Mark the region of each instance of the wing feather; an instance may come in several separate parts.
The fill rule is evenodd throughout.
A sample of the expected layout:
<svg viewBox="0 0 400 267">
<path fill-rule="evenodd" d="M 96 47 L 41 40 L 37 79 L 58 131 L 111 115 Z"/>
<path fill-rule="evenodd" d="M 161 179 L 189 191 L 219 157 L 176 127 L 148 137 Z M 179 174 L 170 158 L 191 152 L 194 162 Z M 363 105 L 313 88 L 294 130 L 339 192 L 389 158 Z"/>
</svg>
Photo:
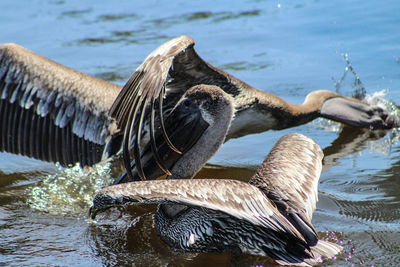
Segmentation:
<svg viewBox="0 0 400 267">
<path fill-rule="evenodd" d="M 108 111 L 121 88 L 117 85 L 100 80 L 61 65 L 38 55 L 15 44 L 2 44 L 0 48 L 0 102 L 1 118 L 0 150 L 23 155 L 49 161 L 59 161 L 64 165 L 74 163 L 78 160 L 83 165 L 91 165 L 100 160 L 102 155 L 102 149 L 116 131 L 115 123 L 108 115 Z M 89 147 L 94 148 L 85 152 L 95 154 L 78 154 L 75 138 L 83 139 L 82 143 L 90 143 Z M 77 157 L 71 156 L 74 154 L 80 155 Z"/>
<path fill-rule="evenodd" d="M 250 223 L 268 228 L 277 231 L 282 231 L 290 233 L 303 240 L 305 239 L 290 222 L 278 211 L 273 203 L 267 199 L 263 193 L 257 188 L 249 184 L 239 181 L 234 180 L 208 179 L 197 179 L 191 180 L 184 179 L 180 180 L 160 180 L 133 182 L 111 186 L 104 188 L 97 193 L 94 198 L 91 210 L 93 218 L 97 212 L 117 205 L 132 204 L 162 203 L 171 202 L 185 205 L 202 207 L 226 213 L 236 218 L 246 220 Z"/>
<path fill-rule="evenodd" d="M 236 95 L 240 92 L 239 88 L 246 87 L 251 88 L 247 84 L 216 68 L 201 59 L 194 50 L 194 40 L 188 36 L 180 36 L 169 41 L 159 47 L 150 54 L 132 75 L 121 91 L 111 108 L 110 112 L 110 116 L 116 119 L 118 125 L 121 129 L 132 128 L 131 133 L 136 133 L 138 125 L 132 125 L 136 117 L 142 117 L 141 113 L 146 112 L 143 107 L 148 103 L 153 109 L 155 101 L 159 101 L 159 121 L 164 138 L 171 149 L 179 153 L 180 152 L 169 139 L 163 124 L 163 109 L 168 110 L 172 109 L 184 92 L 193 86 L 201 84 L 214 85 L 218 86 L 228 93 Z M 130 156 L 124 162 L 129 177 L 132 178 L 132 174 L 130 171 Z M 132 140 L 133 136 L 124 134 L 124 139 L 127 139 L 126 143 L 132 144 Z M 145 119 L 153 126 L 155 119 L 151 117 Z M 163 103 L 163 97 L 168 98 L 164 106 Z M 122 153 L 126 156 L 129 155 L 128 151 Z M 139 108 L 129 108 L 132 106 L 138 106 Z M 157 161 L 157 164 L 162 165 L 162 163 Z M 139 161 L 138 156 L 134 160 Z M 154 138 L 151 134 L 150 139 Z M 168 173 L 167 168 L 164 172 Z M 137 168 L 141 167 L 136 164 Z"/>
<path fill-rule="evenodd" d="M 140 117 L 139 122 L 142 121 L 148 102 L 154 107 L 154 103 L 163 92 L 166 83 L 169 70 L 176 54 L 187 48 L 187 46 L 194 43 L 190 37 L 183 37 L 171 40 L 153 51 L 137 69 L 132 75 L 121 91 L 111 108 L 110 113 L 111 117 L 115 118 L 118 124 L 121 129 L 130 129 L 124 133 L 124 147 L 123 145 L 124 164 L 129 177 L 133 177 L 130 166 L 129 148 L 126 144 L 131 144 L 132 137 L 132 133 L 140 133 L 142 125 L 142 123 L 135 124 L 136 116 Z M 140 160 L 140 155 L 135 153 L 136 166 L 142 179 L 145 179 L 143 171 L 141 171 Z M 134 149 L 137 153 L 138 149 L 137 145 L 141 140 L 137 140 Z M 152 116 L 149 123 L 154 124 L 154 119 Z M 180 151 L 171 144 L 171 148 L 176 151 Z"/>
<path fill-rule="evenodd" d="M 312 215 L 316 207 L 316 203 L 318 199 L 318 182 L 322 167 L 323 152 L 316 142 L 303 135 L 294 133 L 283 136 L 272 149 L 260 167 L 249 181 L 249 183 L 258 187 L 274 202 L 283 214 L 287 214 L 292 213 L 293 216 L 298 216 L 309 228 L 313 229 L 311 223 Z"/>
</svg>

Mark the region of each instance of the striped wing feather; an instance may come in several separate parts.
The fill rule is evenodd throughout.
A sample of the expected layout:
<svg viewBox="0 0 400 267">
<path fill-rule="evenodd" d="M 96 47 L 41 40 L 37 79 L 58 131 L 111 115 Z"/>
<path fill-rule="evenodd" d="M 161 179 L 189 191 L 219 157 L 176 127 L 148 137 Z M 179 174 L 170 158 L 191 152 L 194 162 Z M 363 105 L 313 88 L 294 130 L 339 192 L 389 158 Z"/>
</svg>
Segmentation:
<svg viewBox="0 0 400 267">
<path fill-rule="evenodd" d="M 0 50 L 0 151 L 24 155 L 47 161 L 59 162 L 63 165 L 79 162 L 83 165 L 91 165 L 100 160 L 103 152 L 104 146 L 112 134 L 116 132 L 116 127 L 107 113 L 120 90 L 119 86 L 73 70 L 41 56 L 15 44 L 2 44 Z"/>
<path fill-rule="evenodd" d="M 300 134 L 292 133 L 294 134 L 288 134 L 281 138 L 272 149 L 260 167 L 249 181 L 249 183 L 258 187 L 273 201 L 281 212 L 295 225 L 297 229 L 306 229 L 312 239 L 316 240 L 316 233 L 311 223 L 312 215 L 316 207 L 316 203 L 318 199 L 318 182 L 322 167 L 322 163 L 323 153 L 320 147 L 312 139 Z"/>
<path fill-rule="evenodd" d="M 238 87 L 249 86 L 239 80 L 203 61 L 197 54 L 194 49 L 194 41 L 191 37 L 185 36 L 181 36 L 173 39 L 162 45 L 151 53 L 137 69 L 132 75 L 121 91 L 111 108 L 110 113 L 111 117 L 116 119 L 120 129 L 125 129 L 124 133 L 123 150 L 124 163 L 129 177 L 133 176 L 131 171 L 129 150 L 133 140 L 135 137 L 134 153 L 135 161 L 139 176 L 143 179 L 146 179 L 140 163 L 140 154 L 139 147 L 143 121 L 147 120 L 150 111 L 150 136 L 153 153 L 157 159 L 159 165 L 168 175 L 168 171 L 159 158 L 154 139 L 154 129 L 161 128 L 165 140 L 171 149 L 179 153 L 180 152 L 169 139 L 163 123 L 163 98 L 167 97 L 167 107 L 172 108 L 184 92 L 193 86 L 201 84 L 215 85 L 221 88 L 225 91 L 234 95 L 238 93 Z M 155 127 L 155 115 L 156 102 L 158 102 L 159 120 L 161 124 Z M 150 110 L 147 107 L 149 104 Z"/>
<path fill-rule="evenodd" d="M 223 71 L 210 65 L 199 57 L 194 49 L 194 40 L 188 36 L 180 36 L 165 43 L 152 52 L 136 70 L 132 75 L 119 94 L 110 111 L 110 115 L 116 119 L 121 129 L 124 129 L 129 116 L 129 107 L 133 106 L 138 97 L 142 96 L 142 102 L 146 97 L 150 101 L 163 97 L 166 93 L 171 94 L 177 93 L 180 97 L 187 90 L 193 86 L 201 84 L 215 85 L 221 88 L 225 91 L 234 95 L 238 93 L 238 88 L 248 85 Z"/>
<path fill-rule="evenodd" d="M 261 226 L 278 231 L 283 231 L 296 236 L 300 239 L 305 240 L 302 236 L 288 221 L 265 196 L 259 189 L 246 183 L 234 180 L 208 179 L 199 179 L 189 180 L 183 179 L 181 180 L 158 180 L 134 182 L 110 186 L 103 189 L 96 194 L 93 201 L 93 205 L 91 209 L 94 215 L 98 212 L 117 205 L 132 204 L 161 203 L 169 202 L 192 206 L 198 206 L 214 210 L 223 212 L 239 219 L 247 220 L 253 224 Z"/>
</svg>

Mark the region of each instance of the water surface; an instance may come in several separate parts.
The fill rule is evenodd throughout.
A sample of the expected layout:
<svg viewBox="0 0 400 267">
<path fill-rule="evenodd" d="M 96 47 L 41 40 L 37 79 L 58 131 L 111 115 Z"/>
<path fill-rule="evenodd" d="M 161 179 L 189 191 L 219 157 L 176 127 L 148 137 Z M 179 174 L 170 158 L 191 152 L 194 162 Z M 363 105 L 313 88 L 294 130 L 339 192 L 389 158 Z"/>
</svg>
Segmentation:
<svg viewBox="0 0 400 267">
<path fill-rule="evenodd" d="M 0 26 L 0 43 L 15 42 L 42 55 L 75 69 L 122 85 L 145 57 L 159 45 L 173 37 L 184 34 L 192 36 L 196 41 L 196 49 L 202 58 L 256 87 L 278 95 L 292 103 L 301 103 L 308 92 L 318 89 L 330 89 L 345 95 L 366 92 L 370 99 L 390 108 L 391 102 L 400 103 L 400 5 L 395 1 L 273 1 L 231 1 L 228 5 L 214 1 L 98 1 L 94 3 L 78 1 L 21 1 L 0 1 Z M 111 181 L 115 174 L 107 164 L 96 167 L 94 171 L 87 173 L 78 168 L 62 169 L 56 165 L 0 152 L 0 262 L 6 265 L 56 265 L 65 266 L 138 265 L 173 265 L 193 266 L 204 264 L 217 266 L 271 264 L 263 258 L 220 254 L 173 252 L 160 241 L 152 224 L 153 207 L 134 207 L 113 210 L 100 216 L 96 224 L 87 219 L 87 212 L 93 193 Z M 397 131 L 373 132 L 344 128 L 324 120 L 318 120 L 306 125 L 283 131 L 272 131 L 228 141 L 198 176 L 227 177 L 244 180 L 249 178 L 276 141 L 285 133 L 298 132 L 314 138 L 325 151 L 324 169 L 320 179 L 318 205 L 312 221 L 322 237 L 341 240 L 346 252 L 325 265 L 346 266 L 356 265 L 393 266 L 400 265 L 400 151 Z"/>
</svg>

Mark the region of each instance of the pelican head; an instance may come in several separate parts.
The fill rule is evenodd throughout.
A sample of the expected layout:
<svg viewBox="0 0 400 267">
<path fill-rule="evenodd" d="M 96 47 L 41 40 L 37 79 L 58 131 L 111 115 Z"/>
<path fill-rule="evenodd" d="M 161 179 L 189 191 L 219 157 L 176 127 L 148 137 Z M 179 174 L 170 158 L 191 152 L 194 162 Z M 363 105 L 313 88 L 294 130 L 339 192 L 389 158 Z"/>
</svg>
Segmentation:
<svg viewBox="0 0 400 267">
<path fill-rule="evenodd" d="M 169 178 L 191 178 L 203 167 L 206 162 L 218 149 L 224 141 L 232 119 L 234 110 L 232 97 L 216 86 L 208 85 L 197 85 L 188 90 L 181 98 L 174 108 L 165 120 L 165 127 L 170 140 L 174 147 L 180 150 L 183 153 L 179 153 L 172 149 L 160 133 L 154 138 L 157 152 L 152 149 L 151 141 L 144 149 L 140 158 L 146 178 L 152 180 L 164 174 L 167 168 Z M 132 170 L 132 178 L 125 172 L 116 180 L 115 184 L 128 182 L 141 179 L 138 170 L 132 166 L 138 166 L 136 158 L 131 164 Z M 163 166 L 159 165 L 161 161 Z"/>
</svg>

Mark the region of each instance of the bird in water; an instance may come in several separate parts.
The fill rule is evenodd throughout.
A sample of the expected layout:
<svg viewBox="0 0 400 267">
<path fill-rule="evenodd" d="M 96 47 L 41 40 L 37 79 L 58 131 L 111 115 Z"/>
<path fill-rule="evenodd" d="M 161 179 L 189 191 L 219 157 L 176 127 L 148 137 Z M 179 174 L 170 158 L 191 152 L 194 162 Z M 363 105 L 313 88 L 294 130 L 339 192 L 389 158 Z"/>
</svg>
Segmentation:
<svg viewBox="0 0 400 267">
<path fill-rule="evenodd" d="M 141 153 L 139 145 L 146 143 L 140 139 L 151 140 L 151 148 L 158 164 L 166 174 L 171 173 L 160 159 L 155 142 L 155 131 L 161 131 L 171 150 L 180 152 L 169 139 L 164 123 L 164 119 L 183 94 L 193 86 L 202 84 L 215 85 L 232 96 L 235 115 L 225 140 L 263 131 L 284 129 L 306 123 L 318 117 L 323 117 L 353 126 L 375 129 L 387 129 L 399 126 L 398 122 L 384 110 L 375 106 L 370 106 L 354 98 L 344 97 L 329 91 L 321 90 L 309 93 L 302 105 L 290 104 L 277 96 L 254 88 L 229 74 L 209 64 L 199 57 L 194 49 L 194 40 L 186 35 L 168 41 L 152 52 L 137 69 L 122 88 L 116 85 L 66 67 L 15 44 L 0 44 L 0 150 L 66 165 L 80 162 L 82 166 L 92 165 L 123 150 L 124 163 L 131 181 L 130 153 L 133 149 L 134 158 L 139 162 Z M 136 163 L 141 179 L 145 178 L 141 165 Z"/>
<path fill-rule="evenodd" d="M 191 144 L 190 148 L 184 146 L 178 147 L 186 149 L 182 156 L 171 160 L 163 158 L 171 166 L 171 176 L 164 180 L 137 181 L 109 186 L 101 190 L 95 195 L 90 212 L 93 219 L 100 212 L 114 206 L 134 204 L 159 204 L 154 217 L 156 229 L 162 240 L 173 249 L 181 251 L 247 253 L 255 255 L 268 256 L 281 265 L 314 265 L 327 258 L 331 258 L 342 250 L 341 246 L 330 242 L 318 239 L 316 231 L 311 223 L 312 215 L 316 207 L 318 180 L 321 172 L 323 153 L 319 146 L 311 139 L 300 134 L 287 134 L 278 141 L 259 168 L 247 183 L 235 180 L 213 179 L 191 179 L 217 150 L 225 138 L 234 112 L 234 99 L 215 86 L 198 85 L 187 91 L 172 112 L 171 117 L 180 116 L 180 123 L 175 125 L 178 132 L 185 129 L 184 125 L 200 121 L 202 134 L 194 140 L 190 134 L 183 136 L 170 135 L 180 144 Z M 146 167 L 148 161 L 155 161 L 150 153 L 144 153 L 141 159 Z M 148 177 L 157 178 L 152 174 L 157 168 L 144 168 Z M 168 147 L 164 139 L 164 145 Z"/>
</svg>

